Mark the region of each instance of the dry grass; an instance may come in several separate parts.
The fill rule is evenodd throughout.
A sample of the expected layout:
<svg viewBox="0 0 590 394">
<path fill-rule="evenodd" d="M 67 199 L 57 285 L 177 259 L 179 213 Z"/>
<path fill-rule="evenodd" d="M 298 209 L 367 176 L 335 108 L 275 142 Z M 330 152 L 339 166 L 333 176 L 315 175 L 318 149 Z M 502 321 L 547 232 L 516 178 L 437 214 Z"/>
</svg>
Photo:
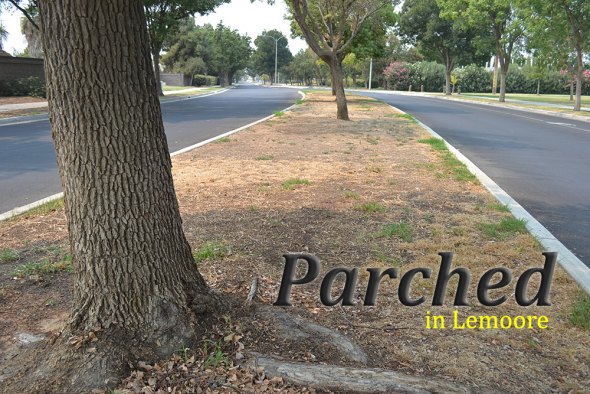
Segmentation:
<svg viewBox="0 0 590 394">
<path fill-rule="evenodd" d="M 462 317 L 469 314 L 520 315 L 533 314 L 549 316 L 548 330 L 425 330 L 425 312 L 451 316 L 454 307 L 428 307 L 435 281 L 418 280 L 413 287 L 414 295 L 425 295 L 428 301 L 420 307 L 405 307 L 396 300 L 399 280 L 383 281 L 376 307 L 362 307 L 367 267 L 399 267 L 402 273 L 412 268 L 431 267 L 436 275 L 440 251 L 455 251 L 454 265 L 470 268 L 474 283 L 488 268 L 506 266 L 517 276 L 525 269 L 543 264 L 538 243 L 527 233 L 511 232 L 499 238 L 486 234 L 486 225 L 499 224 L 509 217 L 477 183 L 456 179 L 437 151 L 417 140 L 430 137 L 409 119 L 396 117 L 390 106 L 354 97 L 350 104 L 352 122 L 334 121 L 335 106 L 330 95 L 311 93 L 305 103 L 284 115 L 232 136 L 229 144 L 212 144 L 173 158 L 173 170 L 186 233 L 195 250 L 211 241 L 224 246 L 224 254 L 200 261 L 199 268 L 214 288 L 246 299 L 252 277 L 259 276 L 259 301 L 266 304 L 275 302 L 282 272 L 282 253 L 306 251 L 322 260 L 322 273 L 337 266 L 359 267 L 361 274 L 356 307 L 323 307 L 319 302 L 319 283 L 294 287 L 291 311 L 343 332 L 365 347 L 373 366 L 395 369 L 411 374 L 436 376 L 469 385 L 513 392 L 537 392 L 578 390 L 590 386 L 590 332 L 571 323 L 571 310 L 578 297 L 576 285 L 558 268 L 552 285 L 552 307 L 520 307 L 511 299 L 500 307 L 483 308 L 474 297 L 476 284 L 469 286 L 472 306 L 459 308 Z M 0 244 L 7 249 L 26 250 L 28 242 L 65 242 L 66 230 L 61 211 L 46 215 L 0 223 Z M 330 351 L 321 347 L 310 349 L 303 343 L 286 347 L 266 323 L 244 318 L 245 349 L 276 353 L 292 359 L 337 362 Z M 283 185 L 292 179 L 307 180 L 289 189 Z M 445 302 L 452 303 L 452 289 Z M 369 205 L 380 209 L 358 209 Z"/>
</svg>

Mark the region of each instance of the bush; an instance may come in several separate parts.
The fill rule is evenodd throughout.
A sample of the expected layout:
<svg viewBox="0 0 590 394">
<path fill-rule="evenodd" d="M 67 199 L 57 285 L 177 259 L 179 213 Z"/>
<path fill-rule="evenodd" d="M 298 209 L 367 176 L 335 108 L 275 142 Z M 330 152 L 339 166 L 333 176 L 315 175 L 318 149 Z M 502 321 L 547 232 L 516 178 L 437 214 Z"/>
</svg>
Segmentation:
<svg viewBox="0 0 590 394">
<path fill-rule="evenodd" d="M 217 83 L 217 77 L 213 76 L 205 75 L 194 75 L 193 77 L 193 81 L 192 85 L 195 86 L 207 86 L 216 85 Z"/>
<path fill-rule="evenodd" d="M 45 80 L 37 77 L 27 77 L 22 79 L 6 81 L 0 81 L 0 96 L 28 96 L 46 98 Z"/>
<path fill-rule="evenodd" d="M 426 92 L 441 92 L 445 84 L 445 67 L 439 63 L 422 61 L 415 63 L 410 66 L 410 82 L 414 91 L 419 91 L 421 86 L 423 85 Z"/>
<path fill-rule="evenodd" d="M 383 72 L 384 77 L 387 82 L 388 89 L 395 90 L 407 90 L 409 86 L 410 80 L 410 70 L 411 64 L 403 62 L 395 61 L 388 65 Z"/>
<path fill-rule="evenodd" d="M 492 72 L 488 71 L 481 67 L 474 65 L 470 65 L 456 71 L 459 80 L 458 85 L 462 93 L 476 93 L 487 92 L 491 90 L 492 76 Z"/>
</svg>

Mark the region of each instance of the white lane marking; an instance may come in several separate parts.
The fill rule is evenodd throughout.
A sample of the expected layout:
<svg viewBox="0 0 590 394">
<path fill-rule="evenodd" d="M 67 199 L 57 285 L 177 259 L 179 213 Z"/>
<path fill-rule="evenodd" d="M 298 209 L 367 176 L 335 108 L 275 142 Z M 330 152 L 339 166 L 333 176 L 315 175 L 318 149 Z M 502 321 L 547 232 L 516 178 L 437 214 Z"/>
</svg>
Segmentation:
<svg viewBox="0 0 590 394">
<path fill-rule="evenodd" d="M 187 152 L 212 142 L 216 140 L 238 132 L 245 129 L 275 117 L 273 113 L 272 115 L 263 118 L 238 128 L 201 142 L 179 150 L 171 153 L 170 156 L 173 157 L 179 154 Z M 63 197 L 63 192 L 61 192 L 31 203 L 24 206 L 18 207 L 4 213 L 0 214 L 0 221 L 6 220 L 10 218 L 21 214 L 27 211 L 49 202 L 51 202 Z M 289 111 L 296 106 L 292 105 L 282 110 L 284 112 Z M 302 97 L 303 101 L 306 97 L 304 92 L 298 90 L 298 92 Z"/>
</svg>

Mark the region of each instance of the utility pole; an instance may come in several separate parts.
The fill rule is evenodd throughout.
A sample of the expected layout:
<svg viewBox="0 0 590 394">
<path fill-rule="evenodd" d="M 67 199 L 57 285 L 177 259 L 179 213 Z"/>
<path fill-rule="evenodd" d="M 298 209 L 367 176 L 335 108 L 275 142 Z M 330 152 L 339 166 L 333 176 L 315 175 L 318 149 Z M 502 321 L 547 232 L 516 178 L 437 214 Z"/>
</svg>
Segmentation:
<svg viewBox="0 0 590 394">
<path fill-rule="evenodd" d="M 275 84 L 278 84 L 278 41 L 281 39 L 286 37 L 282 36 L 278 38 L 276 38 L 270 35 L 262 34 L 261 36 L 265 37 L 269 37 L 275 41 L 275 70 L 274 74 Z"/>
<path fill-rule="evenodd" d="M 369 74 L 368 89 L 371 90 L 372 80 L 372 74 L 373 64 L 373 60 L 374 59 L 370 58 L 370 67 Z"/>
</svg>

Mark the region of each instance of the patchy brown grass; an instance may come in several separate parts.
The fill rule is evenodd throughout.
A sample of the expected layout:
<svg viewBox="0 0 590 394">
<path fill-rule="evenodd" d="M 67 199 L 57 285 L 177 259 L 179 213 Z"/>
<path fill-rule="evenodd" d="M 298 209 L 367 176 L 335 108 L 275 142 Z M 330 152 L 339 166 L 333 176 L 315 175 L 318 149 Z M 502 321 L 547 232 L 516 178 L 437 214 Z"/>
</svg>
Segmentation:
<svg viewBox="0 0 590 394">
<path fill-rule="evenodd" d="M 253 277 L 260 277 L 259 302 L 269 304 L 275 301 L 282 273 L 282 253 L 307 251 L 321 258 L 323 274 L 335 266 L 359 267 L 361 275 L 355 307 L 323 307 L 319 302 L 319 282 L 293 288 L 292 312 L 344 333 L 362 345 L 370 357 L 370 366 L 399 370 L 406 373 L 450 379 L 473 387 L 514 392 L 535 392 L 581 390 L 590 385 L 590 332 L 571 324 L 570 311 L 578 296 L 577 287 L 559 267 L 553 280 L 551 307 L 520 307 L 511 299 L 498 308 L 482 308 L 475 298 L 475 282 L 470 285 L 470 307 L 459 307 L 460 315 L 548 315 L 548 330 L 425 330 L 425 312 L 445 315 L 449 326 L 454 307 L 429 307 L 435 280 L 416 280 L 412 293 L 426 296 L 426 303 L 418 307 L 404 307 L 397 299 L 398 280 L 382 281 L 376 307 L 362 307 L 368 267 L 399 267 L 402 273 L 416 267 L 432 267 L 435 279 L 441 251 L 455 251 L 454 265 L 470 268 L 474 282 L 491 267 L 505 266 L 513 270 L 515 277 L 527 268 L 542 265 L 541 250 L 530 234 L 514 233 L 499 238 L 486 235 L 484 224 L 499 223 L 511 214 L 495 208 L 493 199 L 477 182 L 457 180 L 440 155 L 428 145 L 417 141 L 430 136 L 409 120 L 395 116 L 392 107 L 366 98 L 350 97 L 351 122 L 334 121 L 335 106 L 330 96 L 316 92 L 291 112 L 232 136 L 229 143 L 209 145 L 173 158 L 175 183 L 188 239 L 195 250 L 212 243 L 224 245 L 224 253 L 216 258 L 203 259 L 198 266 L 213 288 L 244 300 Z M 61 283 L 68 274 L 58 273 L 39 282 L 11 279 L 9 272 L 24 260 L 32 245 L 57 244 L 67 246 L 65 222 L 61 211 L 41 216 L 22 218 L 0 223 L 0 245 L 20 251 L 18 261 L 0 264 L 0 290 L 6 294 L 0 301 L 0 313 L 3 317 L 2 339 L 9 342 L 16 331 L 47 332 L 41 325 L 70 305 L 66 297 L 59 307 L 46 308 L 35 291 L 68 294 L 70 284 Z M 296 360 L 338 362 L 329 347 L 310 347 L 305 343 L 286 345 L 273 328 L 246 310 L 231 317 L 243 327 L 243 344 L 247 350 L 278 354 Z M 452 284 L 445 304 L 452 304 Z"/>
</svg>

